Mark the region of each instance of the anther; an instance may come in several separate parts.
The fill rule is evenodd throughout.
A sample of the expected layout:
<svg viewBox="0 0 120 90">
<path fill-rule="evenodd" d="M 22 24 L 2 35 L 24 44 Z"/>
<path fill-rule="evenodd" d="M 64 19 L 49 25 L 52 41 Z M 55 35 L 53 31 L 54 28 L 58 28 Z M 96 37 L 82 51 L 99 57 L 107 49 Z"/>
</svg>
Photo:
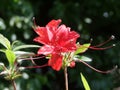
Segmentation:
<svg viewBox="0 0 120 90">
<path fill-rule="evenodd" d="M 34 22 L 35 18 L 35 17 L 33 17 L 32 19 Z"/>
<path fill-rule="evenodd" d="M 34 25 L 35 28 L 37 25 L 35 21 L 35 17 L 32 18 Z"/>
<path fill-rule="evenodd" d="M 112 45 L 113 47 L 117 45 L 115 44 Z"/>
<path fill-rule="evenodd" d="M 115 36 L 113 35 L 111 35 L 111 39 L 114 40 L 115 38 Z"/>
<path fill-rule="evenodd" d="M 117 66 L 116 64 L 114 68 L 117 69 L 118 68 L 118 64 Z"/>
<path fill-rule="evenodd" d="M 19 69 L 20 71 L 25 70 L 25 67 L 19 67 Z"/>
<path fill-rule="evenodd" d="M 91 37 L 90 42 L 91 44 L 93 40 L 93 39 Z"/>
</svg>

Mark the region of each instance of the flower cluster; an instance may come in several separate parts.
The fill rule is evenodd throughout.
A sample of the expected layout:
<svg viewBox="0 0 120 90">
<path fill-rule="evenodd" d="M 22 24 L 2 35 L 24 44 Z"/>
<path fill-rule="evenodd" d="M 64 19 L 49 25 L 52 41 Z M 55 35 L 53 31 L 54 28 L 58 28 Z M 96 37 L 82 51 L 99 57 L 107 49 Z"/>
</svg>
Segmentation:
<svg viewBox="0 0 120 90">
<path fill-rule="evenodd" d="M 53 20 L 48 23 L 45 27 L 36 26 L 34 29 L 35 31 L 39 36 L 34 39 L 34 41 L 38 42 L 44 45 L 38 50 L 38 54 L 42 54 L 48 56 L 50 56 L 50 58 L 48 62 L 48 65 L 52 67 L 55 70 L 59 71 L 64 64 L 63 65 L 65 58 L 69 58 L 71 57 L 66 57 L 66 53 L 67 55 L 67 56 L 71 54 L 71 52 L 77 51 L 75 50 L 77 49 L 76 42 L 77 38 L 81 36 L 80 35 L 74 31 L 72 31 L 71 32 L 70 27 L 66 27 L 64 24 L 60 25 L 61 21 L 60 19 L 56 20 Z M 70 64 L 72 67 L 74 64 L 75 63 L 71 61 L 66 65 Z"/>
</svg>

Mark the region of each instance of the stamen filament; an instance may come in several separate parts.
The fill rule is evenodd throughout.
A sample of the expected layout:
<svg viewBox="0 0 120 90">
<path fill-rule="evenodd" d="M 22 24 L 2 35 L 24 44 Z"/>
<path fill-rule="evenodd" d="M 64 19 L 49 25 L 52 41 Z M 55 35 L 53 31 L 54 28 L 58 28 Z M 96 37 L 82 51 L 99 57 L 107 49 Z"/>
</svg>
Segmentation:
<svg viewBox="0 0 120 90">
<path fill-rule="evenodd" d="M 89 49 L 99 50 L 103 50 L 111 48 L 115 46 L 115 44 L 114 44 L 111 46 L 100 48 L 92 46 L 89 47 Z"/>
<path fill-rule="evenodd" d="M 33 59 L 34 58 L 30 57 L 31 59 L 31 61 L 35 66 L 36 64 Z"/>
<path fill-rule="evenodd" d="M 110 35 L 112 36 L 107 40 L 106 41 L 95 46 L 92 47 L 99 47 L 104 45 L 110 41 L 116 38 L 115 37 L 114 35 Z"/>
<path fill-rule="evenodd" d="M 24 60 L 31 60 L 31 58 L 33 59 L 38 59 L 46 57 L 44 56 L 40 56 L 42 57 L 37 57 L 32 58 L 32 57 L 28 58 L 19 58 L 17 59 Z"/>
<path fill-rule="evenodd" d="M 45 65 L 37 66 L 33 66 L 23 67 L 26 68 L 40 68 L 48 66 L 48 64 L 43 64 Z"/>
<path fill-rule="evenodd" d="M 93 67 L 85 62 L 81 60 L 77 60 L 77 61 L 82 63 L 90 68 L 95 71 L 101 73 L 105 73 L 105 74 L 113 72 L 117 67 L 114 68 L 110 70 L 104 71 L 99 70 Z"/>
</svg>

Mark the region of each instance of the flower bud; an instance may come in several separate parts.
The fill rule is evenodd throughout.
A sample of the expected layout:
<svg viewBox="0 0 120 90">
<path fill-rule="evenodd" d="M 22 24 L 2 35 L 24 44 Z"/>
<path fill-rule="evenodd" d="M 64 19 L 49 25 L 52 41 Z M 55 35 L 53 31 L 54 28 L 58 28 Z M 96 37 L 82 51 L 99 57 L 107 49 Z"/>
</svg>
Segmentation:
<svg viewBox="0 0 120 90">
<path fill-rule="evenodd" d="M 75 67 L 75 61 L 71 61 L 70 64 L 71 69 L 72 68 Z"/>
</svg>

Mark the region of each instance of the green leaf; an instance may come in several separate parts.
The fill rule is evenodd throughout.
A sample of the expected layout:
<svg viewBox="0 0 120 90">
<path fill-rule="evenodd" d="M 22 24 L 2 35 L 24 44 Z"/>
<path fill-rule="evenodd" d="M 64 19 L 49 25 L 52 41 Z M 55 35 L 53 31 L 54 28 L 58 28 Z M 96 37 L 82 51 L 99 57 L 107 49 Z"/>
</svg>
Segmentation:
<svg viewBox="0 0 120 90">
<path fill-rule="evenodd" d="M 1 52 L 5 53 L 6 49 L 0 49 L 0 53 Z"/>
<path fill-rule="evenodd" d="M 91 58 L 84 56 L 83 57 L 82 55 L 81 60 L 88 62 L 91 62 L 93 60 Z"/>
<path fill-rule="evenodd" d="M 12 67 L 14 64 L 16 57 L 13 51 L 9 50 L 6 50 L 5 53 L 8 60 L 10 66 Z"/>
<path fill-rule="evenodd" d="M 16 47 L 12 50 L 15 51 L 26 48 L 40 48 L 40 46 L 38 45 L 21 45 Z"/>
<path fill-rule="evenodd" d="M 35 54 L 33 52 L 29 52 L 21 51 L 15 51 L 15 53 L 14 51 L 15 55 L 23 55 L 26 54 L 24 55 L 29 54 Z"/>
<path fill-rule="evenodd" d="M 5 48 L 10 49 L 11 49 L 10 41 L 5 37 L 1 34 L 0 35 L 0 42 Z"/>
<path fill-rule="evenodd" d="M 15 51 L 14 54 L 15 52 L 16 57 L 23 57 L 21 58 L 25 57 L 23 58 L 32 56 L 36 55 L 32 52 L 19 51 Z"/>
<path fill-rule="evenodd" d="M 84 56 L 75 55 L 75 59 L 77 60 L 81 60 L 87 62 L 91 62 L 93 60 L 91 58 Z"/>
<path fill-rule="evenodd" d="M 91 43 L 86 43 L 88 44 L 79 45 L 78 49 L 76 50 L 75 54 L 83 53 L 84 52 L 89 48 L 90 44 Z"/>
<path fill-rule="evenodd" d="M 20 44 L 21 42 L 17 40 L 15 40 L 14 42 L 13 40 L 11 47 L 12 45 L 12 49 L 13 48 L 15 44 Z"/>
<path fill-rule="evenodd" d="M 82 73 L 80 73 L 82 82 L 84 86 L 85 90 L 91 90 L 89 85 L 86 79 L 85 78 Z"/>
<path fill-rule="evenodd" d="M 4 63 L 0 62 L 0 71 L 3 71 L 4 67 Z M 0 74 L 1 74 L 1 73 L 0 72 Z"/>
</svg>

